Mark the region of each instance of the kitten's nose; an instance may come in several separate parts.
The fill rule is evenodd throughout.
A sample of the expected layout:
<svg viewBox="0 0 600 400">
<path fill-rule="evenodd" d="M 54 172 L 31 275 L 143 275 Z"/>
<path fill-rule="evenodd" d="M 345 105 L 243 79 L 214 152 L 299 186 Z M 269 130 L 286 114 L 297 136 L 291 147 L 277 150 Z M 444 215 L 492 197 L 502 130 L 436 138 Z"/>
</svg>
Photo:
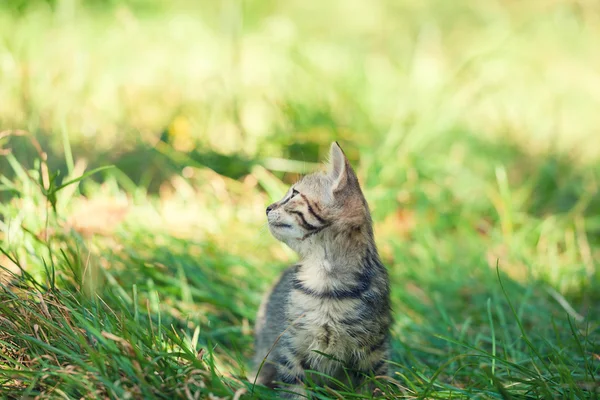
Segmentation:
<svg viewBox="0 0 600 400">
<path fill-rule="evenodd" d="M 274 209 L 274 205 L 272 204 L 270 205 L 266 208 L 266 214 L 268 215 L 270 211 Z"/>
</svg>

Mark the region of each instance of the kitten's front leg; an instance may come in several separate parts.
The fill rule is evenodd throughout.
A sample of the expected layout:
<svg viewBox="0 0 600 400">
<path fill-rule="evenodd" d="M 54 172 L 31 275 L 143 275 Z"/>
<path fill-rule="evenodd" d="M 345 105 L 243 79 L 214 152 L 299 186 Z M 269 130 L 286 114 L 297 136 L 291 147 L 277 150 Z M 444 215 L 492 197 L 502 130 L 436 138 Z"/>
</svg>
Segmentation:
<svg viewBox="0 0 600 400">
<path fill-rule="evenodd" d="M 300 385 L 287 386 L 279 389 L 279 394 L 282 399 L 292 399 L 290 400 L 306 399 L 307 397 L 305 388 L 303 384 L 298 384 Z"/>
<path fill-rule="evenodd" d="M 355 361 L 355 367 L 350 371 L 349 376 L 352 383 L 355 388 L 362 386 L 364 391 L 371 394 L 375 398 L 381 397 L 382 393 L 374 381 L 371 380 L 372 378 L 389 376 L 389 366 L 386 360 L 389 359 L 389 351 L 386 349 L 367 354 L 360 358 L 360 361 Z M 365 385 L 365 380 L 367 381 Z"/>
<path fill-rule="evenodd" d="M 300 399 L 305 397 L 304 376 L 305 378 L 304 370 L 299 359 L 298 359 L 289 353 L 280 355 L 278 358 L 277 369 L 277 375 L 275 380 L 278 384 L 282 399 Z"/>
</svg>

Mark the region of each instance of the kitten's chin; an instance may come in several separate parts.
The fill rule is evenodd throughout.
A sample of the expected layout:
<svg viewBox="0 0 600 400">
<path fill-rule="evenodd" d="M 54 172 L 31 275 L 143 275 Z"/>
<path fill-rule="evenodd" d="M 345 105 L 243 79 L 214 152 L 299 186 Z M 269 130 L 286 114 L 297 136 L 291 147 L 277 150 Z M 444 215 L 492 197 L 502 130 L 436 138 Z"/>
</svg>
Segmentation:
<svg viewBox="0 0 600 400">
<path fill-rule="evenodd" d="M 269 230 L 274 237 L 278 240 L 284 242 L 287 236 L 284 232 L 290 229 L 288 226 L 283 226 L 283 224 L 269 223 Z"/>
<path fill-rule="evenodd" d="M 271 233 L 276 239 L 293 248 L 292 244 L 299 239 L 296 236 L 296 231 L 292 225 L 281 223 L 269 223 L 269 229 Z"/>
</svg>

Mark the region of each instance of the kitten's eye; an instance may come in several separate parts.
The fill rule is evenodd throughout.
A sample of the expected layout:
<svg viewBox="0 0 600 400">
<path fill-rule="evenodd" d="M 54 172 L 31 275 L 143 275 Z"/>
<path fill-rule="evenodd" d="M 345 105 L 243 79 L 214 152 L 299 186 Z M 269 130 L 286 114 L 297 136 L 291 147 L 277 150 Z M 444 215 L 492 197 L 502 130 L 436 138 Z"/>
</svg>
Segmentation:
<svg viewBox="0 0 600 400">
<path fill-rule="evenodd" d="M 292 191 L 291 198 L 292 198 L 298 194 L 300 193 L 296 190 L 294 189 L 292 189 Z"/>
</svg>

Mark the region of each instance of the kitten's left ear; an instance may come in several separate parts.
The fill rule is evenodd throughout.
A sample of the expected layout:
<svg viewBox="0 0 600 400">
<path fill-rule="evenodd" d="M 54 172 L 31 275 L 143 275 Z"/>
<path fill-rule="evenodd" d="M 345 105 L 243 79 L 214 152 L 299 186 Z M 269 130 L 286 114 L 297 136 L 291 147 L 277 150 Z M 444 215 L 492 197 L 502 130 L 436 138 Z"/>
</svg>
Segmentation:
<svg viewBox="0 0 600 400">
<path fill-rule="evenodd" d="M 332 182 L 332 190 L 334 193 L 343 189 L 353 184 L 357 183 L 357 178 L 348 160 L 337 142 L 332 142 L 330 149 L 329 176 Z"/>
</svg>

